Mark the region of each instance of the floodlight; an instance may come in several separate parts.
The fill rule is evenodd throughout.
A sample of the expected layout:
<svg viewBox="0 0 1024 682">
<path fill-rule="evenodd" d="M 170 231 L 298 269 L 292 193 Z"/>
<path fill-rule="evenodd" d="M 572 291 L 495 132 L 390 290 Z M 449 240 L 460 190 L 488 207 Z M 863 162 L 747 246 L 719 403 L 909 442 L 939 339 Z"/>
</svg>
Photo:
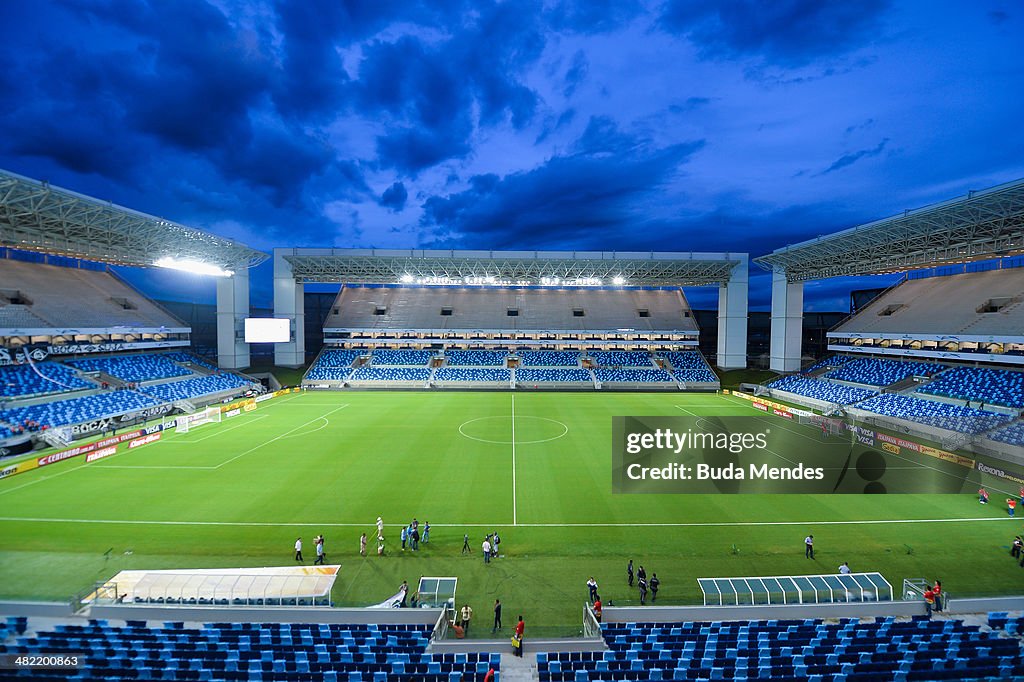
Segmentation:
<svg viewBox="0 0 1024 682">
<path fill-rule="evenodd" d="M 618 275 L 613 277 L 612 283 L 616 286 L 621 286 L 625 284 L 625 279 L 622 275 Z"/>
<path fill-rule="evenodd" d="M 413 283 L 414 281 L 414 276 L 410 274 L 403 274 L 399 280 L 403 283 Z"/>
<path fill-rule="evenodd" d="M 223 269 L 215 265 L 187 259 L 179 259 L 167 256 L 156 260 L 153 264 L 158 267 L 178 270 L 194 274 L 207 275 L 222 277 L 233 277 L 234 271 Z"/>
</svg>

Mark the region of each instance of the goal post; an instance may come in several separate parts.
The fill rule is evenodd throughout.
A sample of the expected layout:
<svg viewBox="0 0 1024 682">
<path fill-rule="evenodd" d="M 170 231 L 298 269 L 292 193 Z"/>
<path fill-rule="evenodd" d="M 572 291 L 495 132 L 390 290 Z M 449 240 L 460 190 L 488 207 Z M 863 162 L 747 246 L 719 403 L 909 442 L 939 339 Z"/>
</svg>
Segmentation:
<svg viewBox="0 0 1024 682">
<path fill-rule="evenodd" d="M 176 432 L 183 433 L 187 433 L 192 429 L 207 423 L 220 423 L 222 420 L 222 414 L 219 407 L 215 406 L 206 408 L 202 411 L 177 417 Z"/>
<path fill-rule="evenodd" d="M 820 430 L 825 429 L 830 435 L 837 436 L 842 436 L 845 432 L 844 420 L 815 414 L 800 414 L 798 418 L 798 424 L 810 426 Z"/>
</svg>

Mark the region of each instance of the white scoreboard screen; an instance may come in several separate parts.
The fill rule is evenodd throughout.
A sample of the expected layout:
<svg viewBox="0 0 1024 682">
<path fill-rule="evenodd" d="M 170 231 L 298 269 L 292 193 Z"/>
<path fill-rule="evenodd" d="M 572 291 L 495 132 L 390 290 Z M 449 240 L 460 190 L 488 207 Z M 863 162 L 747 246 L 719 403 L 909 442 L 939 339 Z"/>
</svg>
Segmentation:
<svg viewBox="0 0 1024 682">
<path fill-rule="evenodd" d="M 289 319 L 267 318 L 245 318 L 244 323 L 244 335 L 246 343 L 278 343 L 290 341 L 290 323 Z"/>
</svg>

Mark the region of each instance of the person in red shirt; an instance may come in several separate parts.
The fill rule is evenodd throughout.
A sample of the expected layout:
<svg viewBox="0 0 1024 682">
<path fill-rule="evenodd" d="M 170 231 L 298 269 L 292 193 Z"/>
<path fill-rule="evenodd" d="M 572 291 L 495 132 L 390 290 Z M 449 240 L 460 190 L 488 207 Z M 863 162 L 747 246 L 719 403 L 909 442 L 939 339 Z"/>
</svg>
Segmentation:
<svg viewBox="0 0 1024 682">
<path fill-rule="evenodd" d="M 602 603 L 598 595 L 593 605 L 593 611 L 596 619 L 598 623 L 602 622 Z"/>
<path fill-rule="evenodd" d="M 978 492 L 979 496 L 979 503 L 984 504 L 988 503 L 989 496 L 988 492 L 984 488 L 980 488 Z"/>
<path fill-rule="evenodd" d="M 934 585 L 932 588 L 933 596 L 935 604 L 934 605 L 934 610 L 937 612 L 941 612 L 943 610 L 942 605 L 942 589 L 940 581 L 936 580 Z"/>
<path fill-rule="evenodd" d="M 1006 502 L 1008 509 L 1008 514 L 1011 518 L 1015 516 L 1015 508 L 1017 504 L 1017 500 L 1013 498 L 1007 498 Z"/>
<path fill-rule="evenodd" d="M 926 606 L 928 616 L 930 617 L 932 614 L 935 602 L 935 596 L 933 590 L 930 588 L 924 592 L 924 599 Z"/>
<path fill-rule="evenodd" d="M 516 649 L 516 656 L 523 657 L 523 637 L 525 625 L 522 617 L 520 614 L 515 629 L 515 636 L 519 643 L 518 647 Z"/>
</svg>

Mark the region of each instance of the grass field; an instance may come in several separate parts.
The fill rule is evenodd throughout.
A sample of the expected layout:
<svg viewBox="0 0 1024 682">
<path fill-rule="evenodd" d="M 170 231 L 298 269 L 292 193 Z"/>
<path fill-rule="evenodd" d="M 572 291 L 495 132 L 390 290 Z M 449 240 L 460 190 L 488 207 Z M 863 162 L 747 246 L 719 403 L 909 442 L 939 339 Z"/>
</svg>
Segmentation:
<svg viewBox="0 0 1024 682">
<path fill-rule="evenodd" d="M 337 605 L 365 606 L 388 598 L 404 578 L 413 585 L 420 575 L 459 576 L 459 601 L 474 605 L 478 618 L 474 634 L 482 637 L 495 597 L 506 603 L 506 623 L 522 612 L 534 634 L 576 634 L 588 576 L 595 576 L 605 603 L 634 604 L 638 595 L 626 587 L 625 566 L 630 557 L 663 581 L 658 603 L 701 603 L 696 577 L 831 573 L 845 560 L 856 571 L 881 571 L 897 589 L 905 577 L 939 578 L 954 596 L 1022 593 L 1024 572 L 1006 556 L 1010 540 L 1023 530 L 1020 521 L 1007 519 L 998 490 L 987 508 L 972 495 L 612 495 L 611 490 L 611 418 L 616 415 L 750 416 L 793 431 L 793 441 L 822 441 L 817 431 L 756 412 L 737 398 L 703 394 L 374 392 L 300 393 L 260 404 L 258 410 L 86 465 L 79 457 L 0 482 L 0 598 L 63 599 L 126 568 L 197 568 L 290 565 L 295 536 L 306 539 L 307 563 L 312 561 L 312 537 L 323 532 L 329 562 L 343 565 L 332 596 Z M 430 542 L 417 553 L 400 551 L 397 528 L 414 517 L 431 523 Z M 944 476 L 939 461 L 893 460 L 890 465 L 911 475 Z M 485 566 L 478 552 L 484 533 L 500 530 L 504 557 Z M 383 559 L 373 556 L 374 519 L 384 517 L 389 552 Z M 804 559 L 803 537 L 815 535 L 817 559 Z M 358 537 L 364 531 L 370 538 L 370 557 L 358 556 Z M 474 554 L 461 555 L 463 534 L 469 534 Z"/>
</svg>

